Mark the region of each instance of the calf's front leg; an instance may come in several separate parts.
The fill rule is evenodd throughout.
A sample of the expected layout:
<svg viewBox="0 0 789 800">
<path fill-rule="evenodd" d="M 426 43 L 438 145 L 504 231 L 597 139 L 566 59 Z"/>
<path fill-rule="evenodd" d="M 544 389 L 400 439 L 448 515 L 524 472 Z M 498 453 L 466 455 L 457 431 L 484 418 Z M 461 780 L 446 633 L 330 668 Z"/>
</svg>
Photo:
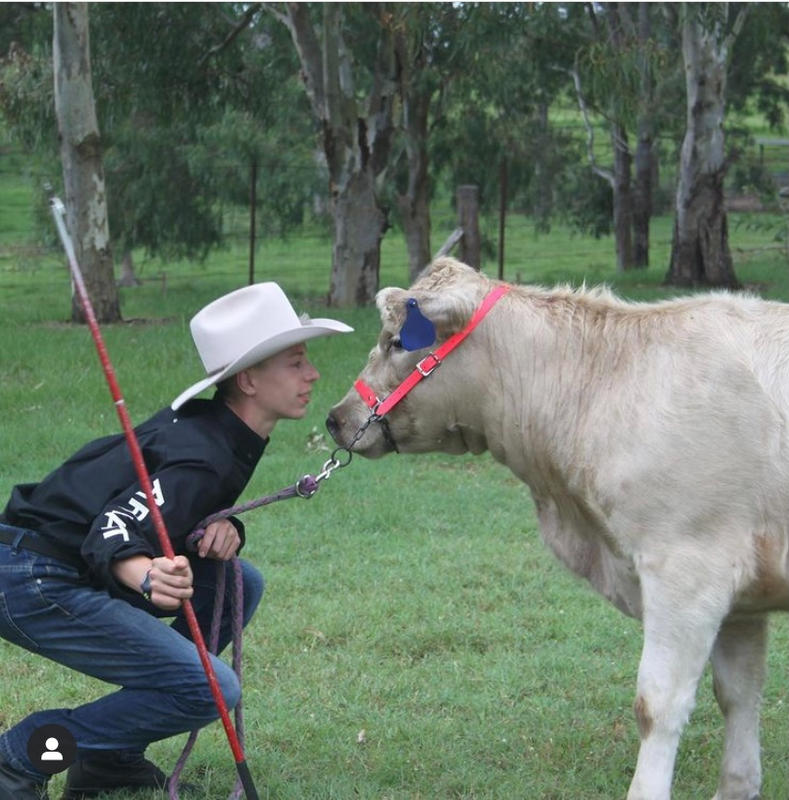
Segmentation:
<svg viewBox="0 0 789 800">
<path fill-rule="evenodd" d="M 721 623 L 727 612 L 730 600 L 724 590 L 716 590 L 700 581 L 703 571 L 690 569 L 686 558 L 684 564 L 670 564 L 668 559 L 662 560 L 660 575 L 645 569 L 640 575 L 642 588 L 644 643 L 639 667 L 635 711 L 641 741 L 636 768 L 627 796 L 627 800 L 670 800 L 673 772 L 680 735 L 693 708 L 699 679 L 708 660 Z"/>
</svg>

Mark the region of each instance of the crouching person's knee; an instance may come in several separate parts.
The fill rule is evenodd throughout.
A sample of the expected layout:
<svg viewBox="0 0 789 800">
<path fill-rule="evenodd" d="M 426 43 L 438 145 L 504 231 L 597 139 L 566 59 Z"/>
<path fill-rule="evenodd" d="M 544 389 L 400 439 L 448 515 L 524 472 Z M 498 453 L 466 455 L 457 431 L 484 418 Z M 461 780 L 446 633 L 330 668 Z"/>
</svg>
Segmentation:
<svg viewBox="0 0 789 800">
<path fill-rule="evenodd" d="M 231 667 L 219 659 L 214 659 L 214 666 L 217 679 L 225 704 L 228 709 L 233 709 L 238 703 L 241 697 L 241 686 L 238 677 Z M 216 705 L 209 686 L 209 692 L 212 704 Z M 220 716 L 217 710 L 216 716 Z"/>
<path fill-rule="evenodd" d="M 201 719 L 204 725 L 220 717 L 214 696 L 205 673 L 203 671 L 202 678 L 194 681 L 189 692 L 189 698 L 190 712 Z M 217 658 L 211 656 L 212 663 L 217 682 L 225 704 L 228 709 L 234 708 L 239 702 L 241 695 L 241 686 L 237 675 L 226 663 Z"/>
</svg>

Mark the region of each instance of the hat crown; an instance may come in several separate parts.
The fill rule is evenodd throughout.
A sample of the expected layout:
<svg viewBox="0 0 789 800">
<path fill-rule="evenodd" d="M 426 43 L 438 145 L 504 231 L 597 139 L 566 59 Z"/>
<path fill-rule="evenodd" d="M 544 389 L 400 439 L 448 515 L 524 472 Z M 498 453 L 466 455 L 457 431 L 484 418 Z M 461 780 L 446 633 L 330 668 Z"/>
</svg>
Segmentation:
<svg viewBox="0 0 789 800">
<path fill-rule="evenodd" d="M 193 339 L 206 372 L 211 374 L 223 369 L 254 349 L 259 342 L 275 337 L 283 332 L 299 327 L 300 321 L 282 289 L 275 282 L 265 282 L 241 288 L 217 299 L 199 311 L 191 320 L 190 327 Z"/>
</svg>

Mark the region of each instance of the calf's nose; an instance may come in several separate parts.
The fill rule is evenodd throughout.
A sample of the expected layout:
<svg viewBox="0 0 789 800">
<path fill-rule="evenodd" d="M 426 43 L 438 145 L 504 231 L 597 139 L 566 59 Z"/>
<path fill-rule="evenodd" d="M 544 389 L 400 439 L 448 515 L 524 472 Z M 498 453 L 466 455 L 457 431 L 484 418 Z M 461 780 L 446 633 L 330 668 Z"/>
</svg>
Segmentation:
<svg viewBox="0 0 789 800">
<path fill-rule="evenodd" d="M 326 420 L 326 425 L 327 429 L 332 437 L 336 440 L 339 433 L 339 424 L 336 419 L 336 418 L 332 412 L 330 412 Z"/>
</svg>

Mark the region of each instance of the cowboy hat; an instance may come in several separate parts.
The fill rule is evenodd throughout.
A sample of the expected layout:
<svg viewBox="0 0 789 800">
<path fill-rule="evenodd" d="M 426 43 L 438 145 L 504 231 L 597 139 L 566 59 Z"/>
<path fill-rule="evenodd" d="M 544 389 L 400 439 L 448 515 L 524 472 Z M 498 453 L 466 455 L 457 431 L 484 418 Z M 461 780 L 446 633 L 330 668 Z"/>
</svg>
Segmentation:
<svg viewBox="0 0 789 800">
<path fill-rule="evenodd" d="M 275 282 L 264 282 L 241 288 L 217 299 L 199 311 L 191 320 L 190 327 L 193 339 L 207 376 L 184 391 L 172 402 L 171 407 L 175 410 L 208 387 L 294 345 L 317 337 L 354 331 L 350 326 L 336 320 L 298 316 L 281 288 Z"/>
</svg>

